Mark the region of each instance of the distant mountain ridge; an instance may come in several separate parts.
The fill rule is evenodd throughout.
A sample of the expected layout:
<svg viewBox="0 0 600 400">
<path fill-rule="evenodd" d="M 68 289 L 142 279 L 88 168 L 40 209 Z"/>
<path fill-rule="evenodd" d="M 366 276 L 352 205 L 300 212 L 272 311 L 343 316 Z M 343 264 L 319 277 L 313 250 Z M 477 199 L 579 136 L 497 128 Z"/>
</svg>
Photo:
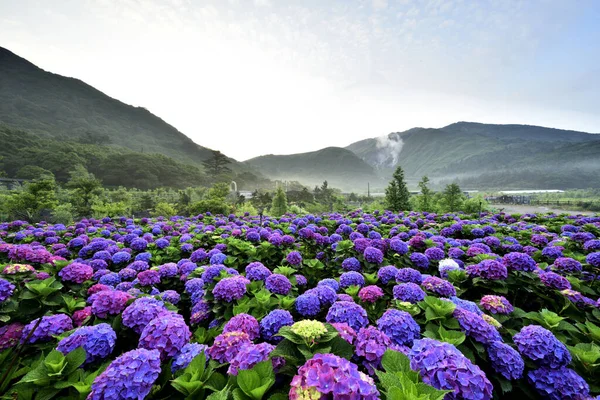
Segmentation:
<svg viewBox="0 0 600 400">
<path fill-rule="evenodd" d="M 245 161 L 245 164 L 255 168 L 268 178 L 286 180 L 296 180 L 312 186 L 319 185 L 326 179 L 330 186 L 340 188 L 344 190 L 356 190 L 356 188 L 366 188 L 368 183 L 379 183 L 380 179 L 374 168 L 349 150 L 338 147 L 329 147 L 317 151 L 290 155 L 264 155 Z"/>
<path fill-rule="evenodd" d="M 178 130 L 144 108 L 131 106 L 108 96 L 78 79 L 66 77 L 45 71 L 4 48 L 0 47 L 0 124 L 16 129 L 23 129 L 39 135 L 57 139 L 72 140 L 90 140 L 96 144 L 119 146 L 138 152 L 164 154 L 178 161 L 200 165 L 202 161 L 210 157 L 211 150 L 197 144 Z"/>
</svg>

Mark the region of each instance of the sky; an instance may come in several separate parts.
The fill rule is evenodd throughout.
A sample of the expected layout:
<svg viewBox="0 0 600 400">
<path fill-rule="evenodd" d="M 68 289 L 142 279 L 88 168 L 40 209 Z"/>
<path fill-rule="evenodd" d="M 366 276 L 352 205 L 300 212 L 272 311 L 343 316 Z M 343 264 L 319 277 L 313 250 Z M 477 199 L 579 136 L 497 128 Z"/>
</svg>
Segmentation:
<svg viewBox="0 0 600 400">
<path fill-rule="evenodd" d="M 203 146 L 220 150 L 239 161 L 265 154 L 287 154 L 317 150 L 329 146 L 346 146 L 355 141 L 417 127 L 441 127 L 459 121 L 528 124 L 600 133 L 600 0 L 159 0 L 0 0 L 0 44 L 48 71 L 83 80 L 108 95 L 129 104 L 145 107 Z"/>
</svg>

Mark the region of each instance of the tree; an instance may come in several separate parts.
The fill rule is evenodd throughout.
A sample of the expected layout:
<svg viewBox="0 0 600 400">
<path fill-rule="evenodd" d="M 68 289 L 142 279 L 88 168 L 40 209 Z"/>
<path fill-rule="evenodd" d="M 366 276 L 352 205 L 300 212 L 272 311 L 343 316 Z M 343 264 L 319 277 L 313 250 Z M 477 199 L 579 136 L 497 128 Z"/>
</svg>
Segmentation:
<svg viewBox="0 0 600 400">
<path fill-rule="evenodd" d="M 207 173 L 215 177 L 223 173 L 231 172 L 231 169 L 226 166 L 232 162 L 223 154 L 220 151 L 212 150 L 212 155 L 209 159 L 202 162 L 203 165 Z"/>
<path fill-rule="evenodd" d="M 31 222 L 38 221 L 46 211 L 48 213 L 57 205 L 56 192 L 56 182 L 53 174 L 46 174 L 37 179 L 25 184 L 23 188 L 13 191 L 6 200 L 4 206 L 6 212 L 14 219 L 26 219 Z"/>
<path fill-rule="evenodd" d="M 79 215 L 84 216 L 90 215 L 93 199 L 98 195 L 102 193 L 102 184 L 100 180 L 96 178 L 93 174 L 89 173 L 85 167 L 81 165 L 77 165 L 70 173 L 70 178 L 66 185 L 67 188 L 72 189 L 73 201 Z"/>
<path fill-rule="evenodd" d="M 465 196 L 457 183 L 453 183 L 448 185 L 447 185 L 442 193 L 442 208 L 447 212 L 452 212 L 461 210 L 462 205 L 465 200 Z"/>
<path fill-rule="evenodd" d="M 286 194 L 281 186 L 279 186 L 272 201 L 271 212 L 272 215 L 279 218 L 287 212 L 287 199 Z"/>
<path fill-rule="evenodd" d="M 419 188 L 420 188 L 421 194 L 418 199 L 418 203 L 419 211 L 423 211 L 432 212 L 433 210 L 433 198 L 434 192 L 430 189 L 428 185 L 430 181 L 427 176 L 423 176 L 421 180 L 418 184 Z"/>
<path fill-rule="evenodd" d="M 410 208 L 409 203 L 410 194 L 404 180 L 404 173 L 402 168 L 398 166 L 393 175 L 393 177 L 385 191 L 386 195 L 385 197 L 386 205 L 390 210 L 395 212 L 408 210 Z"/>
</svg>

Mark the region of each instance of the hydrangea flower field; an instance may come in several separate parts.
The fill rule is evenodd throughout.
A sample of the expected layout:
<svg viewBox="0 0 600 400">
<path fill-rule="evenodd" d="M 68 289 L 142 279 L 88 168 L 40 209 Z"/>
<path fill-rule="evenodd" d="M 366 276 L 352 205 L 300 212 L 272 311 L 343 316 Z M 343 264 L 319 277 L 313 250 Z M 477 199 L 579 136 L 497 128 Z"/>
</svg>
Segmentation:
<svg viewBox="0 0 600 400">
<path fill-rule="evenodd" d="M 6 398 L 31 399 L 292 399 L 596 399 L 600 390 L 600 217 L 490 214 L 479 215 L 375 212 L 355 213 L 272 217 L 200 215 L 192 218 L 86 219 L 71 226 L 16 221 L 0 225 L 0 393 Z"/>
</svg>

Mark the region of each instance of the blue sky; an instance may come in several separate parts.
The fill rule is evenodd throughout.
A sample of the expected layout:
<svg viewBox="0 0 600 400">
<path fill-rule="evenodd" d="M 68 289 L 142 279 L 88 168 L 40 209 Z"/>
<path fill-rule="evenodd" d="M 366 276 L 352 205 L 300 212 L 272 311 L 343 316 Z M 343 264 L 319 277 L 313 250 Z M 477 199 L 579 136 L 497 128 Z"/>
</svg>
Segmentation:
<svg viewBox="0 0 600 400">
<path fill-rule="evenodd" d="M 126 103 L 146 107 L 196 141 L 241 160 L 267 153 L 281 154 L 315 150 L 330 145 L 344 146 L 354 141 L 420 126 L 439 127 L 458 121 L 531 124 L 600 133 L 600 2 L 592 0 L 341 0 L 337 1 L 219 0 L 215 1 L 181 0 L 0 0 L 0 44 L 47 70 L 80 79 Z"/>
</svg>

